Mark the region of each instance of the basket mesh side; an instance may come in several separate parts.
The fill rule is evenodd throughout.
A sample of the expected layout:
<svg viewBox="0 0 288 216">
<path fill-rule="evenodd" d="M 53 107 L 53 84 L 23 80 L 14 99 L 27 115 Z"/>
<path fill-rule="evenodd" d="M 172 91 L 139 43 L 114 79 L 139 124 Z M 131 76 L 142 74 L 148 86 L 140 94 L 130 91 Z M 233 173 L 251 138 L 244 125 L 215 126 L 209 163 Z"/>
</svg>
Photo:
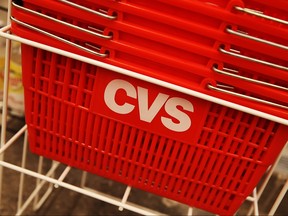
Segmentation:
<svg viewBox="0 0 288 216">
<path fill-rule="evenodd" d="M 212 104 L 197 143 L 184 143 L 171 139 L 103 117 L 89 111 L 93 87 L 96 83 L 97 67 L 38 49 L 33 49 L 34 55 L 33 68 L 24 76 L 29 76 L 29 85 L 25 84 L 25 93 L 26 103 L 30 103 L 26 111 L 31 151 L 90 172 L 94 173 L 167 197 L 216 213 L 231 213 L 237 209 L 257 183 L 269 164 L 265 164 L 265 159 L 271 143 L 275 137 L 279 124 L 219 105 Z"/>
</svg>

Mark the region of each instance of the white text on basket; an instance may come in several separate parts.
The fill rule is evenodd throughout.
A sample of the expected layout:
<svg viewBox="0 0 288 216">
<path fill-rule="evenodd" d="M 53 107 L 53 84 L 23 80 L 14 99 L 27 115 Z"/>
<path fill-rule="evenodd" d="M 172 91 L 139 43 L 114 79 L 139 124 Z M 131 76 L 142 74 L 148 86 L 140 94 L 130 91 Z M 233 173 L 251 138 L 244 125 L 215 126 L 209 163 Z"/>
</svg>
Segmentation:
<svg viewBox="0 0 288 216">
<path fill-rule="evenodd" d="M 163 107 L 167 115 L 161 117 L 161 123 L 167 128 L 173 131 L 179 132 L 183 132 L 188 130 L 192 124 L 191 120 L 189 116 L 186 112 L 194 112 L 194 108 L 192 103 L 184 98 L 176 97 L 170 97 L 168 94 L 158 93 L 156 97 L 149 107 L 149 94 L 148 89 L 139 86 L 135 87 L 127 81 L 120 79 L 115 79 L 110 81 L 106 87 L 104 93 L 104 100 L 106 105 L 113 111 L 119 114 L 125 115 L 131 113 L 138 105 L 139 112 L 139 116 L 140 120 L 146 122 L 151 123 Z M 120 103 L 117 99 L 117 95 L 120 91 L 124 91 L 126 96 L 124 101 Z"/>
</svg>

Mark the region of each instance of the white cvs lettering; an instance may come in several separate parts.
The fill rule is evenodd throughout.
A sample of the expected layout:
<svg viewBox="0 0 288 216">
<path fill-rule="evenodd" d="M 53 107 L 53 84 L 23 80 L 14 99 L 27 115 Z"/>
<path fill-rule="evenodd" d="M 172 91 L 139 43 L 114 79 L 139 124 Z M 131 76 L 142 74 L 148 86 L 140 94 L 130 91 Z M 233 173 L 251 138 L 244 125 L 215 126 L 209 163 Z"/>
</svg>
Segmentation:
<svg viewBox="0 0 288 216">
<path fill-rule="evenodd" d="M 168 95 L 163 93 L 159 93 L 155 99 L 149 107 L 148 99 L 149 97 L 148 89 L 139 86 L 136 88 L 130 83 L 124 80 L 119 79 L 115 79 L 110 82 L 107 86 L 104 93 L 104 100 L 107 106 L 113 111 L 119 114 L 130 114 L 134 109 L 137 104 L 139 108 L 139 116 L 140 120 L 146 122 L 151 123 L 163 106 L 165 111 L 168 115 L 160 118 L 163 125 L 167 128 L 173 131 L 179 132 L 183 132 L 189 129 L 192 123 L 190 118 L 187 112 L 194 112 L 193 104 L 189 101 L 183 98 L 175 97 L 171 97 Z M 127 96 L 138 101 L 139 102 L 134 104 L 127 102 L 119 105 L 116 101 L 116 93 L 120 90 L 124 90 Z M 179 108 L 183 108 L 180 110 Z"/>
</svg>

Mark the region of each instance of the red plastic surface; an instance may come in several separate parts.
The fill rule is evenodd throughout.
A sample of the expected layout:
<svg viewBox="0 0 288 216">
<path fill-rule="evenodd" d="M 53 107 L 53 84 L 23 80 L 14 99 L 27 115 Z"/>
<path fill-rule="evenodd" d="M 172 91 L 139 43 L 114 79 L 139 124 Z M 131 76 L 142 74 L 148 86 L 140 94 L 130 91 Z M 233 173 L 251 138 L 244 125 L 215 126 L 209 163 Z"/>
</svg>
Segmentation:
<svg viewBox="0 0 288 216">
<path fill-rule="evenodd" d="M 109 27 L 105 32 L 112 32 L 114 35 L 113 41 L 127 43 L 131 45 L 146 45 L 141 50 L 148 48 L 152 49 L 154 54 L 158 50 L 161 54 L 156 57 L 152 56 L 153 60 L 171 65 L 185 70 L 192 71 L 195 65 L 193 63 L 200 63 L 206 65 L 208 60 L 202 57 L 208 56 L 213 60 L 208 64 L 209 70 L 212 64 L 222 62 L 234 65 L 237 61 L 237 70 L 251 70 L 263 77 L 267 76 L 266 80 L 270 80 L 271 83 L 288 80 L 287 73 L 281 70 L 276 70 L 270 67 L 254 64 L 241 59 L 224 55 L 220 55 L 215 51 L 221 43 L 230 47 L 230 44 L 234 44 L 232 48 L 238 50 L 243 54 L 248 56 L 257 58 L 288 67 L 287 62 L 276 58 L 284 59 L 288 57 L 287 50 L 282 49 L 256 42 L 252 40 L 242 39 L 237 36 L 229 35 L 221 31 L 214 29 L 210 29 L 204 26 L 198 25 L 200 34 L 211 37 L 215 35 L 214 42 L 218 41 L 213 46 L 213 40 L 210 40 L 210 45 L 207 44 L 208 40 L 203 39 L 199 40 L 199 36 L 196 36 L 196 42 L 192 35 L 197 35 L 189 33 L 189 38 L 177 38 L 174 32 L 180 32 L 169 28 L 162 28 L 154 24 L 148 26 L 155 25 L 157 30 L 148 30 L 152 28 L 147 26 L 141 28 L 121 21 L 106 22 L 100 19 L 99 23 Z M 276 99 L 285 103 L 287 100 L 286 94 L 282 92 L 275 93 L 280 96 Z M 67 13 L 65 16 L 71 16 L 68 14 L 79 14 L 70 7 L 61 10 Z M 85 27 L 90 24 L 96 25 L 90 21 L 98 19 L 89 16 L 89 14 L 84 14 L 88 16 Z M 51 6 L 49 9 L 58 8 L 56 2 L 52 3 L 47 1 L 45 7 Z M 255 89 L 254 93 L 259 94 L 264 96 L 273 94 L 264 93 L 265 89 L 263 90 Z M 166 53 L 172 55 L 172 58 L 165 58 Z M 194 27 L 191 26 L 187 29 L 197 29 L 194 23 Z M 43 20 L 37 25 L 41 26 L 45 20 Z M 207 46 L 201 46 L 205 40 Z M 117 48 L 115 44 L 111 44 L 113 48 Z M 92 38 L 90 41 L 94 42 L 96 40 Z M 258 35 L 254 31 L 252 35 Z M 201 72 L 204 77 L 206 73 Z M 131 20 L 140 20 L 136 18 Z M 90 36 L 87 34 L 86 39 Z M 81 18 L 85 19 L 85 15 Z M 257 53 L 253 52 L 257 49 Z M 63 5 L 58 3 L 58 6 Z M 47 26 L 50 26 L 48 21 Z M 226 83 L 231 85 L 231 82 Z M 236 88 L 238 82 L 236 82 Z M 81 21 L 79 20 L 80 26 Z M 190 63 L 192 61 L 192 66 Z"/>
<path fill-rule="evenodd" d="M 264 119 L 219 105 L 188 96 L 138 80 L 39 49 L 23 45 L 23 78 L 25 93 L 25 109 L 31 150 L 36 153 L 84 170 L 166 197 L 221 215 L 231 215 L 235 212 L 257 184 L 268 167 L 275 160 L 288 138 L 287 127 Z M 167 127 L 167 122 L 174 127 Z"/>
<path fill-rule="evenodd" d="M 57 47 L 61 49 L 76 53 L 108 63 L 151 76 L 157 78 L 179 85 L 201 92 L 238 103 L 256 109 L 282 117 L 287 118 L 287 111 L 284 109 L 278 108 L 260 103 L 256 103 L 253 101 L 247 100 L 237 97 L 213 91 L 207 89 L 207 83 L 215 85 L 215 80 L 219 80 L 228 84 L 232 84 L 236 87 L 237 86 L 245 92 L 246 91 L 251 94 L 253 92 L 258 96 L 263 97 L 267 97 L 274 101 L 274 95 L 278 94 L 275 100 L 282 104 L 287 102 L 287 94 L 285 91 L 281 91 L 233 78 L 217 74 L 210 69 L 213 65 L 211 64 L 209 68 L 197 66 L 197 64 L 190 63 L 188 67 L 185 68 L 173 65 L 174 67 L 167 65 L 159 64 L 156 60 L 156 62 L 151 59 L 151 55 L 156 57 L 155 53 L 146 53 L 141 50 L 137 53 L 134 48 L 132 56 L 130 51 L 125 49 L 125 52 L 120 52 L 117 56 L 117 50 L 109 50 L 110 53 L 109 58 L 100 58 L 74 47 L 59 43 L 59 41 L 53 40 L 33 32 L 28 31 L 14 26 L 13 32 L 19 35 L 24 35 L 33 40 Z M 150 62 L 145 55 L 150 55 Z M 159 57 L 163 59 L 163 55 Z"/>
<path fill-rule="evenodd" d="M 189 38 L 177 38 L 174 32 L 180 32 L 169 28 L 162 28 L 152 23 L 141 26 L 134 26 L 135 20 L 139 20 L 136 16 L 129 18 L 127 26 L 127 14 L 125 14 L 125 21 L 117 19 L 116 26 L 114 21 L 106 25 L 110 28 L 106 28 L 104 32 L 109 33 L 113 33 L 113 43 L 108 46 L 106 40 L 100 44 L 117 51 L 112 53 L 116 58 L 120 56 L 117 52 L 120 51 L 128 52 L 133 55 L 137 55 L 144 58 L 147 58 L 155 63 L 149 63 L 151 70 L 155 64 L 160 66 L 154 66 L 154 70 L 160 72 L 163 68 L 159 64 L 166 64 L 166 67 L 173 67 L 179 73 L 183 74 L 181 71 L 185 71 L 184 74 L 190 73 L 196 78 L 189 77 L 197 84 L 190 83 L 189 88 L 199 91 L 203 91 L 203 89 L 196 86 L 201 83 L 201 77 L 210 77 L 210 83 L 214 83 L 214 80 L 221 83 L 235 87 L 235 91 L 246 94 L 251 94 L 246 90 L 249 89 L 254 97 L 272 101 L 283 105 L 287 105 L 287 93 L 284 91 L 279 91 L 265 87 L 243 82 L 236 79 L 221 75 L 210 73 L 213 64 L 223 64 L 237 65 L 236 70 L 241 71 L 253 71 L 258 76 L 262 77 L 272 83 L 281 83 L 281 86 L 286 86 L 285 82 L 287 79 L 288 74 L 284 71 L 253 63 L 233 57 L 221 54 L 216 51 L 220 44 L 227 44 L 226 47 L 230 47 L 230 43 L 237 45 L 232 47 L 249 56 L 288 67 L 287 62 L 276 58 L 284 59 L 288 58 L 287 51 L 282 49 L 249 40 L 239 38 L 238 36 L 228 35 L 222 31 L 210 29 L 201 25 L 197 25 L 202 35 L 218 35 L 212 48 L 213 40 L 205 40 L 198 36 L 190 37 L 197 34 L 189 34 Z M 96 39 L 88 35 L 76 33 L 75 37 L 83 38 L 95 43 Z M 53 10 L 53 8 L 59 8 L 62 4 L 54 5 L 47 1 L 45 6 Z M 226 99 L 230 99 L 229 95 L 223 96 L 217 92 L 207 93 Z M 199 70 L 196 64 L 201 64 L 208 67 Z M 39 20 L 38 26 L 42 27 L 45 20 Z M 286 112 L 285 108 L 279 116 L 286 117 Z M 159 31 L 153 30 L 149 30 L 149 26 L 154 26 Z M 88 23 L 96 19 L 91 17 L 86 19 Z M 65 9 L 66 13 L 71 14 L 79 14 Z M 117 61 L 123 62 L 123 56 L 121 56 Z M 253 108 L 264 110 L 262 106 Z M 198 29 L 191 26 L 187 29 Z M 50 27 L 55 30 L 55 24 Z M 211 45 L 206 47 L 208 41 Z M 275 114 L 273 107 L 271 113 Z M 252 49 L 258 53 L 249 51 Z M 119 12 L 117 16 L 122 17 Z M 34 20 L 33 18 L 33 24 L 37 24 Z M 237 99 L 234 102 L 240 103 Z M 49 26 L 49 22 L 44 26 Z M 165 73 L 170 71 L 166 69 Z M 202 46 L 203 42 L 206 46 Z M 64 29 L 59 27 L 58 29 Z M 252 34 L 257 35 L 257 33 Z"/>
<path fill-rule="evenodd" d="M 134 11 L 135 15 L 143 16 L 148 11 L 154 12 L 150 16 L 146 18 L 151 19 L 153 18 L 156 22 L 158 20 L 155 16 L 160 13 L 172 16 L 175 15 L 174 17 L 180 20 L 193 21 L 193 17 L 196 14 L 203 17 L 200 19 L 195 19 L 200 22 L 206 21 L 205 25 L 211 25 L 216 22 L 215 20 L 221 21 L 233 25 L 242 26 L 248 29 L 254 29 L 262 33 L 281 38 L 286 40 L 288 32 L 285 25 L 281 25 L 280 29 L 276 22 L 266 22 L 265 19 L 260 18 L 242 13 L 236 12 L 233 8 L 236 6 L 245 7 L 242 1 L 238 0 L 232 0 L 227 3 L 227 7 L 225 9 L 215 6 L 211 5 L 208 3 L 198 1 L 180 0 L 161 0 L 155 1 L 151 4 L 145 0 L 135 1 L 137 2 L 141 2 L 140 6 L 136 4 L 132 3 L 127 3 L 120 1 L 110 1 L 100 0 L 96 3 L 118 11 L 131 12 L 137 8 L 138 10 L 137 15 Z M 74 2 L 78 2 L 80 4 L 84 4 L 90 2 L 90 6 L 93 7 L 94 1 L 92 0 L 78 1 L 80 0 L 74 0 Z M 284 20 L 287 20 L 287 14 L 284 13 Z M 265 10 L 269 10 L 270 7 L 264 6 Z M 167 10 L 163 12 L 162 8 Z M 277 4 L 276 0 L 274 4 Z M 214 20 L 210 20 L 212 17 Z"/>
<path fill-rule="evenodd" d="M 215 81 L 230 85 L 240 90 L 241 93 L 254 95 L 258 98 L 262 98 L 282 104 L 287 104 L 287 93 L 285 92 L 262 86 L 226 76 L 215 74 L 211 69 L 214 64 L 221 65 L 225 62 L 235 65 L 235 57 L 229 57 L 220 53 L 213 48 L 209 48 L 199 44 L 190 42 L 186 47 L 191 47 L 192 53 L 171 47 L 167 46 L 176 41 L 179 45 L 179 39 L 168 38 L 162 37 L 161 43 L 156 43 L 157 40 L 153 40 L 153 34 L 150 38 L 138 37 L 128 32 L 122 32 L 120 36 L 115 35 L 114 40 L 101 39 L 86 33 L 63 26 L 41 18 L 35 19 L 30 13 L 24 13 L 13 8 L 13 15 L 20 20 L 41 28 L 60 36 L 67 37 L 64 33 L 69 32 L 69 36 L 70 40 L 75 40 L 84 44 L 88 42 L 94 45 L 102 47 L 102 52 L 109 51 L 110 54 L 108 59 L 104 59 L 103 61 L 132 70 L 149 75 L 160 78 L 173 83 L 228 100 L 245 105 L 286 118 L 288 112 L 284 109 L 279 109 L 272 107 L 259 104 L 236 97 L 221 93 L 207 90 L 206 85 L 208 83 L 215 85 Z M 13 32 L 19 35 L 66 50 L 79 53 L 80 50 L 69 48 L 43 36 L 24 29 L 12 23 Z M 242 60 L 238 60 L 237 65 L 244 68 L 244 72 L 247 67 L 268 75 L 270 82 L 274 82 L 270 72 L 275 71 L 274 76 L 283 80 L 288 79 L 288 74 L 284 71 L 272 69 L 270 67 L 264 66 Z M 80 52 L 80 54 L 94 58 L 96 57 L 84 52 Z M 67 20 L 68 19 L 58 15 L 59 19 Z M 277 95 L 276 101 L 274 95 Z M 207 77 L 209 79 L 204 81 Z"/>
<path fill-rule="evenodd" d="M 119 7 L 114 11 L 130 11 L 125 7 L 137 7 L 141 7 L 142 10 L 151 10 L 152 14 L 147 17 L 153 17 L 153 19 L 169 25 L 174 25 L 180 28 L 185 28 L 186 31 L 192 31 L 193 34 L 206 31 L 200 30 L 198 32 L 194 31 L 198 29 L 192 24 L 196 20 L 197 23 L 201 23 L 204 19 L 206 26 L 217 28 L 217 24 L 211 25 L 218 19 L 218 25 L 220 25 L 219 21 L 221 20 L 221 27 L 218 26 L 224 33 L 227 26 L 232 26 L 240 31 L 245 32 L 252 36 L 284 45 L 288 46 L 287 37 L 288 37 L 287 26 L 276 22 L 267 20 L 237 11 L 233 9 L 235 6 L 246 7 L 252 10 L 253 9 L 258 10 L 266 15 L 274 16 L 276 18 L 280 18 L 284 20 L 288 20 L 287 12 L 277 10 L 269 5 L 272 3 L 262 3 L 260 8 L 251 1 L 246 1 L 244 5 L 242 1 L 225 1 L 225 5 L 227 5 L 226 11 L 217 6 L 206 3 L 194 1 L 157 1 L 152 4 L 143 0 L 129 1 L 121 2 L 123 7 Z M 238 46 L 244 46 L 245 49 L 260 51 L 271 56 L 282 58 L 284 60 L 284 64 L 287 62 L 286 57 L 285 50 L 278 49 L 279 53 L 272 51 L 276 47 L 270 46 L 267 50 L 262 50 L 263 44 L 255 42 L 257 45 L 252 45 L 250 41 L 242 38 L 238 36 L 227 36 L 226 40 L 230 39 L 229 43 L 235 44 Z M 195 19 L 190 15 L 195 13 L 199 15 L 202 14 L 202 19 Z M 160 14 L 165 15 L 166 23 L 158 15 Z M 170 5 L 170 9 L 163 12 L 163 9 Z M 106 0 L 105 6 L 113 8 L 113 5 L 108 5 Z M 212 34 L 205 34 L 208 35 L 218 35 L 220 32 Z M 138 22 L 131 19 L 127 21 L 134 22 Z M 135 16 L 141 14 L 140 12 L 134 14 Z M 175 14 L 175 10 L 179 12 L 179 14 Z M 209 19 L 209 18 L 213 18 L 214 22 Z M 78 4 L 83 4 L 79 0 Z M 272 2 L 277 5 L 277 1 Z"/>
<path fill-rule="evenodd" d="M 243 47 L 258 53 L 265 53 L 269 56 L 273 56 L 288 61 L 287 53 L 284 50 L 240 37 L 227 34 L 225 29 L 229 26 L 238 26 L 230 21 L 208 16 L 214 8 L 203 3 L 199 4 L 205 6 L 201 9 L 208 12 L 206 13 L 193 12 L 189 11 L 186 13 L 191 16 L 194 14 L 197 17 L 181 17 L 174 13 L 185 14 L 185 10 L 181 9 L 175 10 L 174 6 L 168 11 L 164 11 L 165 7 L 160 10 L 159 7 L 168 4 L 157 5 L 157 2 L 152 4 L 147 4 L 147 1 L 141 1 L 143 5 L 137 6 L 128 3 L 108 1 L 97 1 L 97 5 L 94 3 L 85 3 L 85 1 L 79 1 L 80 4 L 96 10 L 100 7 L 98 4 L 102 4 L 105 9 L 113 13 L 117 13 L 117 19 L 112 21 L 103 19 L 96 15 L 79 10 L 55 1 L 47 1 L 42 1 L 38 7 L 42 7 L 62 13 L 67 14 L 64 16 L 72 16 L 81 12 L 86 15 L 79 17 L 73 17 L 77 20 L 86 20 L 83 22 L 91 24 L 97 23 L 97 20 L 113 31 L 119 30 L 119 35 L 123 32 L 128 32 L 142 37 L 150 34 L 152 39 L 158 37 L 157 41 L 165 43 L 166 40 L 161 39 L 164 33 L 168 39 L 172 40 L 171 45 L 186 51 L 194 52 L 192 48 L 184 44 L 199 43 L 210 47 L 215 46 L 216 42 L 234 44 L 239 47 Z M 278 31 L 279 34 L 267 37 L 267 33 L 255 32 L 254 26 L 259 24 L 259 23 L 247 28 L 239 25 L 239 30 L 252 32 L 254 36 L 260 36 L 260 38 L 267 39 L 281 43 L 287 43 L 287 39 L 278 39 L 279 35 L 288 35 L 287 33 L 283 32 L 284 29 L 277 27 L 266 25 L 261 27 L 264 29 L 270 29 L 270 32 Z M 37 2 L 30 0 L 24 2 L 32 2 L 37 5 Z M 228 12 L 226 10 L 219 11 L 224 14 Z M 239 18 L 239 16 L 229 19 L 231 20 Z M 154 4 L 156 8 L 151 9 Z M 174 39 L 172 38 L 179 38 L 178 41 Z M 228 13 L 227 16 L 232 15 Z"/>
</svg>

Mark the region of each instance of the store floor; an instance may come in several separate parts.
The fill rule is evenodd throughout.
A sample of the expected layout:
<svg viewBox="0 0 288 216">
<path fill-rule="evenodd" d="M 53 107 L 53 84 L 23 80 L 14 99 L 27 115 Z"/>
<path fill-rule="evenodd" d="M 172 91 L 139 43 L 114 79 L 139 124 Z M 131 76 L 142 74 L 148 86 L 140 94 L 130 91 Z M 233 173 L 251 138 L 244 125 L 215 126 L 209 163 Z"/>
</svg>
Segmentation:
<svg viewBox="0 0 288 216">
<path fill-rule="evenodd" d="M 61 187 L 57 188 L 53 187 L 53 191 L 41 208 L 34 211 L 31 204 L 23 214 L 24 215 L 96 215 L 138 215 L 127 210 L 121 211 L 115 206 L 72 191 Z M 188 210 L 187 206 L 132 188 L 128 201 L 171 215 L 187 215 Z M 17 206 L 19 184 L 20 178 L 20 174 L 10 169 L 5 168 L 3 174 L 3 183 L 2 200 L 0 208 L 0 215 L 15 215 Z M 108 193 L 121 199 L 126 189 L 124 185 L 93 175 L 88 174 L 86 185 L 102 192 Z M 266 215 L 270 209 L 284 182 L 284 178 L 279 178 L 275 175 L 273 175 L 268 186 L 265 191 L 263 196 L 259 202 L 261 215 Z M 22 147 L 23 143 L 23 136 L 10 148 L 5 153 L 5 160 L 17 165 L 21 164 Z M 10 118 L 8 126 L 8 136 L 12 136 L 16 132 L 24 125 L 23 119 L 15 118 Z M 81 180 L 82 171 L 76 169 L 72 169 L 67 176 L 64 181 L 75 185 L 79 185 Z M 23 203 L 27 199 L 29 195 L 34 189 L 36 180 L 33 177 L 25 176 L 24 187 L 24 194 Z M 39 158 L 37 155 L 31 154 L 28 150 L 26 167 L 31 170 L 36 170 Z M 276 213 L 278 215 L 288 215 L 288 195 L 287 193 Z M 246 201 L 239 211 L 237 215 L 246 215 L 250 203 Z M 43 172 L 48 170 L 51 164 L 50 160 L 44 160 Z M 209 213 L 195 209 L 193 215 L 212 215 Z M 61 175 L 61 173 L 66 167 L 61 164 L 59 169 L 57 169 L 55 177 Z"/>
</svg>

